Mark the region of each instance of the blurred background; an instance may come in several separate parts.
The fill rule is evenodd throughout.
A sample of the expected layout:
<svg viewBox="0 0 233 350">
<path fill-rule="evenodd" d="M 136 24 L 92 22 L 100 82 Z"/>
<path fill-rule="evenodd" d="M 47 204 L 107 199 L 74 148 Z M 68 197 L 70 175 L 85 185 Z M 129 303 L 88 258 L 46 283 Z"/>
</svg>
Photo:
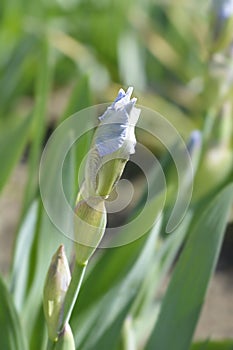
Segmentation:
<svg viewBox="0 0 233 350">
<path fill-rule="evenodd" d="M 97 0 L 39 0 L 35 2 L 24 0 L 1 0 L 0 5 L 0 189 L 0 270 L 5 276 L 9 270 L 17 226 L 33 199 L 38 193 L 38 167 L 42 150 L 49 136 L 59 123 L 72 114 L 88 106 L 113 100 L 119 88 L 132 86 L 140 104 L 157 111 L 171 122 L 187 143 L 192 131 L 198 129 L 202 131 L 205 146 L 195 184 L 194 197 L 202 197 L 233 179 L 232 168 L 232 131 L 233 29 L 232 24 L 233 6 L 232 1 L 170 0 L 161 1 L 151 0 Z M 205 338 L 211 334 L 215 338 L 232 338 L 233 310 L 233 225 L 229 223 L 216 274 L 212 282 L 197 331 L 196 337 Z M 137 137 L 160 158 L 164 151 L 156 142 L 142 134 Z"/>
</svg>

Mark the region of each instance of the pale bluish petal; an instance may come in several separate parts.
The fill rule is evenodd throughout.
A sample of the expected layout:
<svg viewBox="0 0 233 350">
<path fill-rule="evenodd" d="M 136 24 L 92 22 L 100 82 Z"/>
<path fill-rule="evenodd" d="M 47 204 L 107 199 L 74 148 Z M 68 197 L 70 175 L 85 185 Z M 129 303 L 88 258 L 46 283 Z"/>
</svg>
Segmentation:
<svg viewBox="0 0 233 350">
<path fill-rule="evenodd" d="M 112 105 L 114 105 L 114 104 L 125 96 L 125 91 L 121 88 L 119 91 L 117 96 Z"/>
<path fill-rule="evenodd" d="M 189 152 L 190 156 L 195 150 L 195 149 L 200 147 L 202 140 L 202 135 L 200 131 L 198 130 L 194 130 L 191 134 L 187 144 L 187 148 Z"/>
<path fill-rule="evenodd" d="M 128 149 L 128 156 L 134 152 L 136 141 L 134 133 L 134 128 L 137 121 L 139 117 L 140 111 L 139 109 L 135 108 L 136 98 L 130 99 L 133 91 L 133 87 L 129 87 L 126 92 L 122 89 L 120 89 L 117 97 L 111 106 L 107 108 L 106 112 L 100 117 L 100 124 L 97 129 L 94 142 L 96 148 L 101 158 L 102 157 L 112 153 L 120 149 L 126 141 L 124 149 L 124 154 Z"/>
<path fill-rule="evenodd" d="M 221 11 L 221 16 L 226 19 L 232 16 L 233 16 L 233 0 L 226 0 L 225 2 L 224 0 Z"/>
<path fill-rule="evenodd" d="M 130 99 L 132 94 L 133 88 L 129 87 L 127 91 L 124 96 L 121 97 L 123 98 L 116 100 L 118 101 L 114 101 L 114 105 L 113 103 L 112 108 L 116 109 L 117 110 L 122 109 L 120 108 L 125 108 L 130 101 L 135 101 L 136 103 L 136 99 L 135 98 L 131 100 Z"/>
<path fill-rule="evenodd" d="M 99 125 L 98 129 L 97 127 L 96 135 L 98 134 L 98 130 L 100 126 L 108 124 L 112 124 L 114 123 L 128 125 L 129 123 L 129 116 L 125 108 L 119 111 L 111 110 L 110 109 L 106 111 L 106 118 L 103 119 Z"/>
<path fill-rule="evenodd" d="M 123 144 L 126 138 L 127 130 L 127 125 L 117 123 L 111 124 L 113 123 L 109 124 L 106 124 L 102 126 L 99 127 L 99 137 L 96 138 L 96 147 L 100 156 L 101 157 L 106 156 L 104 155 L 110 154 L 118 150 Z"/>
<path fill-rule="evenodd" d="M 141 110 L 135 107 L 134 108 L 135 103 L 133 103 L 133 108 L 130 110 L 129 115 L 129 122 L 131 126 L 135 126 L 138 121 L 141 111 Z"/>
<path fill-rule="evenodd" d="M 118 109 L 117 108 L 117 104 L 120 100 L 124 99 L 126 95 L 125 91 L 121 88 L 119 91 L 117 96 L 113 103 L 109 106 L 102 116 L 99 117 L 99 120 L 102 121 L 107 118 L 110 111 Z"/>
<path fill-rule="evenodd" d="M 135 151 L 136 140 L 135 135 L 135 126 L 139 118 L 140 110 L 135 107 L 136 98 L 130 98 L 134 89 L 130 87 L 126 92 L 122 89 L 120 89 L 118 95 L 112 105 L 108 107 L 104 114 L 99 118 L 100 122 L 96 130 L 92 144 L 92 148 L 89 153 L 86 165 L 85 174 L 86 179 L 85 184 L 85 195 L 94 196 L 96 195 L 105 197 L 109 195 L 122 173 L 126 162 Z M 109 162 L 111 162 L 110 169 L 109 166 Z"/>
<path fill-rule="evenodd" d="M 133 101 L 133 99 L 125 105 L 124 108 L 129 116 L 130 116 L 131 112 L 133 109 L 136 101 Z"/>
</svg>

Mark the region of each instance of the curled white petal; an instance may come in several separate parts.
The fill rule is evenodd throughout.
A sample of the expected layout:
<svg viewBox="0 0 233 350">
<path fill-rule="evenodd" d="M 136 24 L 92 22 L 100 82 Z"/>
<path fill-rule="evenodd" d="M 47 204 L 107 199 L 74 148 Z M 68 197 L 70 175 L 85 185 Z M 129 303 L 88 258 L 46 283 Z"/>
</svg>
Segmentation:
<svg viewBox="0 0 233 350">
<path fill-rule="evenodd" d="M 136 98 L 130 98 L 134 89 L 130 86 L 126 92 L 122 89 L 120 89 L 117 97 L 111 106 L 107 108 L 106 112 L 100 117 L 100 124 L 97 129 L 94 141 L 95 145 L 100 157 L 102 157 L 112 153 L 118 150 L 122 147 L 124 143 L 128 143 L 128 147 L 124 147 L 124 153 L 128 152 L 128 156 L 133 153 L 135 148 L 136 142 L 134 131 L 135 126 L 139 117 L 140 110 L 135 107 Z"/>
</svg>

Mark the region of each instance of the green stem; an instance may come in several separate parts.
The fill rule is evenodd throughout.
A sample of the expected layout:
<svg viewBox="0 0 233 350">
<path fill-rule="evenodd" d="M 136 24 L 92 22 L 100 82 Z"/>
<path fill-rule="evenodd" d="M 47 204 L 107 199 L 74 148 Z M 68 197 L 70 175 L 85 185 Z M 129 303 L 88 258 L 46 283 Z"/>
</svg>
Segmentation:
<svg viewBox="0 0 233 350">
<path fill-rule="evenodd" d="M 69 323 L 70 318 L 76 301 L 78 296 L 85 272 L 87 264 L 87 263 L 82 265 L 76 262 L 75 265 L 74 270 L 72 274 L 72 278 L 67 292 L 66 295 L 64 305 L 64 310 L 62 323 L 60 328 L 60 332 L 61 332 L 66 324 Z"/>
</svg>

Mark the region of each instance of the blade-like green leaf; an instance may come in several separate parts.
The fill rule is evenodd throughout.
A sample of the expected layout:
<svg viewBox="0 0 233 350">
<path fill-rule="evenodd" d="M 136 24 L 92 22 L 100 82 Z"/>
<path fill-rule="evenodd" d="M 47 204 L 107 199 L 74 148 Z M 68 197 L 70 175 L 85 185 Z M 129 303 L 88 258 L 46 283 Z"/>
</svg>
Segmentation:
<svg viewBox="0 0 233 350">
<path fill-rule="evenodd" d="M 24 88 L 25 81 L 29 80 L 28 79 L 28 75 L 24 74 L 25 67 L 32 58 L 36 48 L 37 41 L 34 35 L 29 34 L 21 38 L 16 41 L 12 51 L 10 49 L 10 54 L 6 54 L 5 45 L 1 50 L 1 60 L 4 56 L 5 65 L 0 66 L 0 85 L 1 107 L 0 117 L 5 121 L 8 117 L 8 112 L 14 104 L 15 98 L 21 89 Z M 16 9 L 16 1 L 13 6 L 8 9 L 8 14 L 9 18 L 5 18 L 6 21 L 9 21 L 12 14 L 13 9 L 14 9 L 16 17 L 14 17 L 17 23 L 17 16 L 20 21 L 22 19 L 22 15 L 19 14 Z M 6 29 L 4 34 L 4 24 L 1 18 L 1 34 L 0 43 L 7 42 L 7 37 L 9 33 Z"/>
<path fill-rule="evenodd" d="M 62 119 L 63 120 L 77 112 L 88 107 L 92 105 L 92 99 L 89 81 L 89 75 L 85 75 L 79 79 L 73 90 L 69 101 L 63 114 Z M 73 150 L 73 154 L 75 157 L 75 169 L 73 173 L 74 179 L 76 183 L 75 183 L 73 195 L 77 196 L 76 195 L 79 189 L 78 186 L 79 185 L 77 180 L 79 176 L 79 169 L 84 157 L 88 153 L 93 135 L 93 131 L 90 131 L 82 136 L 74 145 L 75 150 Z M 91 125 L 91 121 L 87 119 L 86 123 Z"/>
<path fill-rule="evenodd" d="M 0 349 L 13 350 L 27 350 L 27 345 L 23 336 L 21 327 L 18 315 L 15 309 L 11 296 L 6 287 L 0 278 L 0 298 L 1 302 L 0 313 Z"/>
<path fill-rule="evenodd" d="M 29 115 L 28 117 L 19 122 L 17 122 L 14 124 L 10 123 L 6 123 L 0 130 L 0 160 L 1 164 L 0 179 L 0 192 L 3 187 L 10 173 L 14 166 L 17 162 L 22 154 L 22 152 L 26 143 L 29 131 L 31 124 L 31 118 Z"/>
<path fill-rule="evenodd" d="M 37 350 L 37 349 L 41 350 L 46 349 L 47 340 L 47 332 L 44 314 L 42 304 L 37 314 L 37 318 L 36 318 L 32 332 L 29 346 L 30 350 Z"/>
<path fill-rule="evenodd" d="M 79 79 L 76 85 L 75 85 L 70 98 L 63 114 L 61 118 L 61 120 L 63 120 L 70 116 L 78 111 L 79 111 L 90 106 L 91 106 L 92 102 L 91 94 L 89 84 L 89 79 L 87 75 L 85 75 L 80 79 Z"/>
<path fill-rule="evenodd" d="M 32 248 L 32 244 L 35 236 L 34 234 L 37 221 L 38 211 L 38 203 L 34 202 L 30 208 L 20 228 L 16 238 L 14 256 L 12 267 L 11 282 L 11 291 L 13 295 L 14 301 L 18 312 L 22 311 L 22 308 L 26 297 L 26 293 L 28 284 L 28 277 L 30 269 L 30 253 Z"/>
<path fill-rule="evenodd" d="M 124 321 L 129 311 L 135 296 L 135 292 L 133 289 L 125 296 L 118 286 L 109 293 L 98 303 L 84 314 L 81 314 L 79 320 L 79 326 L 77 327 L 74 325 L 76 341 L 76 348 L 84 350 L 100 349 L 102 350 L 115 349 L 119 341 L 120 341 L 121 331 Z M 72 322 L 71 325 L 75 323 Z"/>
<path fill-rule="evenodd" d="M 40 62 L 38 68 L 38 73 L 36 81 L 35 94 L 35 106 L 33 114 L 33 124 L 32 137 L 33 141 L 30 149 L 29 162 L 29 174 L 25 193 L 24 197 L 23 208 L 23 213 L 25 213 L 34 197 L 38 186 L 38 167 L 41 154 L 42 143 L 46 129 L 46 116 L 48 99 L 53 75 L 53 61 L 51 58 L 51 50 L 48 45 L 47 40 L 41 42 L 41 46 L 42 44 L 40 55 L 41 53 Z"/>
<path fill-rule="evenodd" d="M 145 348 L 147 350 L 161 349 L 186 350 L 189 348 L 204 298 L 209 281 L 217 260 L 229 211 L 230 206 L 232 202 L 233 190 L 233 186 L 229 185 L 217 195 L 204 212 L 191 230 L 189 238 L 178 263 L 164 299 L 159 317 L 151 336 Z"/>
<path fill-rule="evenodd" d="M 150 265 L 150 268 L 141 284 L 140 290 L 131 310 L 130 313 L 134 321 L 134 327 L 137 343 L 143 345 L 145 341 L 149 336 L 153 329 L 156 319 L 157 321 L 160 304 L 160 299 L 159 297 L 155 303 L 154 299 L 161 286 L 163 281 L 169 272 L 186 236 L 192 217 L 192 212 L 188 212 L 180 225 L 173 231 L 172 235 L 168 235 L 165 240 L 159 241 L 157 245 L 153 260 Z"/>
</svg>

